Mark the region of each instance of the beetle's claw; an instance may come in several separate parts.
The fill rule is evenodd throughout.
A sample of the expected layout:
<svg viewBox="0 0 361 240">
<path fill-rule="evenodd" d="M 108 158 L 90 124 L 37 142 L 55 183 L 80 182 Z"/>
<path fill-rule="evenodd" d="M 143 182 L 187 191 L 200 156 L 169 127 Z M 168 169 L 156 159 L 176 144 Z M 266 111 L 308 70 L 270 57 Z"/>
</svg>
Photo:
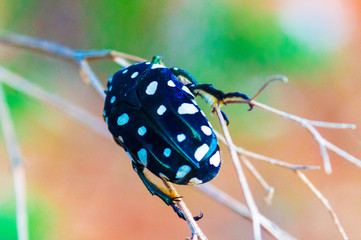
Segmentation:
<svg viewBox="0 0 361 240">
<path fill-rule="evenodd" d="M 229 125 L 229 120 L 226 114 L 222 111 L 221 112 L 223 118 L 226 122 L 227 126 Z"/>
<path fill-rule="evenodd" d="M 203 216 L 203 212 L 202 214 L 201 210 L 199 216 L 194 217 L 192 218 L 196 221 L 200 220 Z"/>
<path fill-rule="evenodd" d="M 245 94 L 244 94 L 237 92 L 231 92 L 233 93 L 228 93 L 224 95 L 223 99 L 224 99 L 226 103 L 227 101 L 227 99 L 236 98 L 241 98 L 245 100 L 246 100 L 246 103 L 247 101 L 250 108 L 247 110 L 250 111 L 253 109 L 253 105 L 249 102 L 253 99 L 251 99 Z"/>
<path fill-rule="evenodd" d="M 248 104 L 250 108 L 247 110 L 250 111 L 253 109 L 253 105 L 250 103 Z"/>
<path fill-rule="evenodd" d="M 184 220 L 186 220 L 186 219 L 184 215 L 178 207 L 173 203 L 171 204 L 170 204 L 175 212 L 176 212 L 177 215 Z M 192 218 L 196 221 L 200 220 L 203 216 L 203 214 L 201 211 L 199 216 L 196 216 Z M 179 199 L 178 200 L 179 202 Z"/>
</svg>

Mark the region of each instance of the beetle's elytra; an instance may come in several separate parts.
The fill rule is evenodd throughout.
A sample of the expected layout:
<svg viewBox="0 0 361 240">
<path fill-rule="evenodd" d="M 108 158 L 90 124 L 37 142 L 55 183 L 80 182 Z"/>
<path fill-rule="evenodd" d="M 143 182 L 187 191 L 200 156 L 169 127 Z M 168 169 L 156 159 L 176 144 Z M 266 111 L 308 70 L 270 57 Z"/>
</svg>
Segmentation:
<svg viewBox="0 0 361 240">
<path fill-rule="evenodd" d="M 165 181 L 183 185 L 204 183 L 213 179 L 219 172 L 221 161 L 218 143 L 211 125 L 203 112 L 198 106 L 194 99 L 195 95 L 200 95 L 211 105 L 225 103 L 227 99 L 238 98 L 249 100 L 246 95 L 238 93 L 231 93 L 225 94 L 208 84 L 198 84 L 188 72 L 177 68 L 168 68 L 163 65 L 159 57 L 155 56 L 151 62 L 141 62 L 122 69 L 116 73 L 109 79 L 103 115 L 116 142 L 122 146 L 131 159 L 133 167 L 149 191 L 156 195 L 173 208 L 180 217 L 185 218 L 174 203 L 179 196 L 172 196 L 166 193 L 148 179 L 143 172 L 145 168 Z"/>
<path fill-rule="evenodd" d="M 194 96 L 187 86 L 182 84 L 170 70 L 162 65 L 149 62 L 142 62 L 123 69 L 114 74 L 109 80 L 108 89 L 104 110 L 109 129 L 115 139 L 125 150 L 136 164 L 141 164 L 154 174 L 173 183 L 182 184 L 195 184 L 207 182 L 216 176 L 220 167 L 220 155 L 216 137 L 209 122 L 194 100 Z"/>
</svg>

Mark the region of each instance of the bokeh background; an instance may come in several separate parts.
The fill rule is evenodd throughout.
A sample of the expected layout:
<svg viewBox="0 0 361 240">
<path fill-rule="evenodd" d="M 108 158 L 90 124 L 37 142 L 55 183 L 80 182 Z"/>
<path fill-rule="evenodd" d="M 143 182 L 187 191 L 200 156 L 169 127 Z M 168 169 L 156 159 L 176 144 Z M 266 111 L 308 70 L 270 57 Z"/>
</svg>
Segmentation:
<svg viewBox="0 0 361 240">
<path fill-rule="evenodd" d="M 354 123 L 360 127 L 355 130 L 320 130 L 333 143 L 361 159 L 361 120 L 360 116 L 361 96 L 361 3 L 356 0 L 298 0 L 222 1 L 216 0 L 180 1 L 70 0 L 0 0 L 0 29 L 53 41 L 78 49 L 108 48 L 150 59 L 155 54 L 161 55 L 168 66 L 177 66 L 187 70 L 201 83 L 211 83 L 225 91 L 239 91 L 252 96 L 270 75 L 285 74 L 290 80 L 288 84 L 274 83 L 259 97 L 259 101 L 296 115 L 317 120 Z M 6 87 L 7 98 L 25 159 L 31 239 L 85 239 L 185 239 L 190 233 L 188 226 L 157 198 L 150 195 L 132 169 L 130 160 L 114 142 L 101 136 L 51 108 Z M 293 172 L 253 161 L 258 170 L 276 190 L 272 206 L 265 203 L 263 190 L 248 172 L 249 182 L 261 212 L 298 239 L 341 239 L 327 211 Z M 227 106 L 224 110 L 231 121 L 230 129 L 237 144 L 253 151 L 293 163 L 320 165 L 321 161 L 318 146 L 306 130 L 291 122 L 256 109 L 248 113 L 247 106 Z M 0 45 L 0 64 L 48 90 L 101 117 L 103 102 L 91 87 L 82 83 L 76 68 L 60 60 Z M 306 174 L 330 201 L 351 239 L 361 239 L 361 169 L 330 152 L 333 174 L 328 176 L 322 171 L 307 171 Z M 179 190 L 195 215 L 201 210 L 205 215 L 199 224 L 210 239 L 252 239 L 251 223 L 192 187 L 180 187 Z M 0 239 L 16 239 L 14 199 L 11 170 L 3 141 L 0 137 Z M 244 201 L 227 150 L 223 145 L 222 151 L 223 163 L 221 174 L 212 182 L 238 199 Z M 92 64 L 103 83 L 120 67 L 109 61 Z M 210 116 L 210 108 L 203 105 L 213 124 L 217 126 L 216 118 Z M 264 239 L 272 239 L 265 232 Z"/>
</svg>

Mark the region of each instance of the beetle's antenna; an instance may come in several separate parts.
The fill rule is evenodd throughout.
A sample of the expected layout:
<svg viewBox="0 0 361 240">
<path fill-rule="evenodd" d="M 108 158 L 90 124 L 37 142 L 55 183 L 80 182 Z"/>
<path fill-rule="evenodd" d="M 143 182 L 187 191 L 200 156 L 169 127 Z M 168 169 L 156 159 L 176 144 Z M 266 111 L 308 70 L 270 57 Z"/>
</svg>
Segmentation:
<svg viewBox="0 0 361 240">
<path fill-rule="evenodd" d="M 253 100 L 260 95 L 263 91 L 271 82 L 276 81 L 282 81 L 286 83 L 288 82 L 288 78 L 286 76 L 280 75 L 277 75 L 270 77 L 258 91 L 250 100 L 251 101 Z"/>
</svg>

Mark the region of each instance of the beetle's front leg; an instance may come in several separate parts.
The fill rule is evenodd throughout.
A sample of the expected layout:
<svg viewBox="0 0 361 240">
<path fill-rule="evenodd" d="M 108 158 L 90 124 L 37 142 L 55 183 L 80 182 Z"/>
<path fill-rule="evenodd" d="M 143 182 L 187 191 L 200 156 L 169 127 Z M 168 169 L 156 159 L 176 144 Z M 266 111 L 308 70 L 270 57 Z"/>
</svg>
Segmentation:
<svg viewBox="0 0 361 240">
<path fill-rule="evenodd" d="M 251 99 L 245 94 L 237 92 L 225 93 L 224 92 L 213 87 L 213 85 L 209 84 L 199 84 L 197 85 L 189 85 L 188 88 L 196 95 L 198 95 L 205 99 L 206 102 L 212 106 L 216 105 L 225 105 L 231 103 L 248 103 L 250 107 L 249 111 L 253 108 L 252 104 L 250 102 Z"/>
<path fill-rule="evenodd" d="M 199 85 L 191 74 L 184 70 L 174 67 L 169 69 L 171 70 L 170 71 L 177 77 L 179 81 L 185 85 L 190 85 L 188 84 L 195 85 Z"/>
</svg>

